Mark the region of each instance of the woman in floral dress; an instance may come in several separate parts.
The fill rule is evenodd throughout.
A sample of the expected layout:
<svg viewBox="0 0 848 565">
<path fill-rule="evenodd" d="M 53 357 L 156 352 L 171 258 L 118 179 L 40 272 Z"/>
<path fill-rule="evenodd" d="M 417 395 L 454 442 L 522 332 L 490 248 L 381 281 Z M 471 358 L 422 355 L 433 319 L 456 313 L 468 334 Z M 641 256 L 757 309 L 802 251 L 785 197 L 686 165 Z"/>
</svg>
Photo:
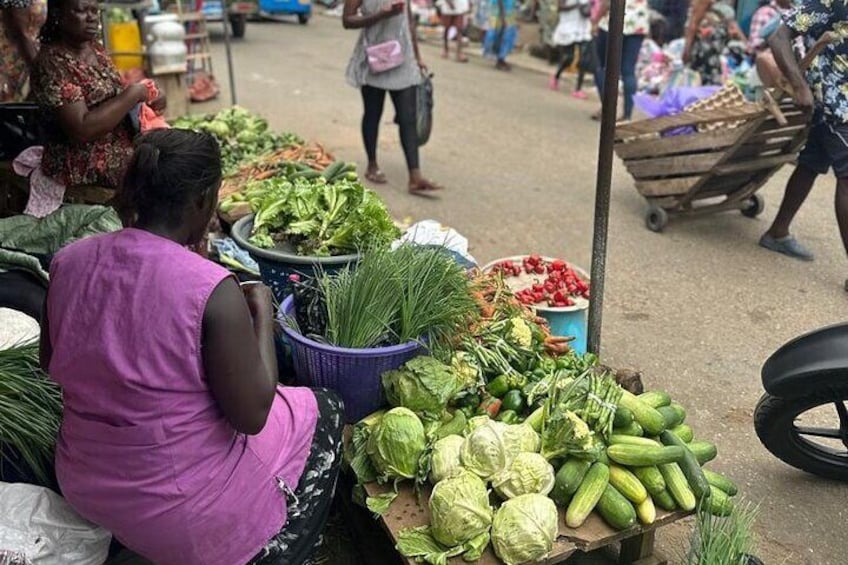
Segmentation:
<svg viewBox="0 0 848 565">
<path fill-rule="evenodd" d="M 34 98 L 48 115 L 50 138 L 45 147 L 42 168 L 47 176 L 69 187 L 85 186 L 118 187 L 133 150 L 134 129 L 128 116 L 140 103 L 149 101 L 147 88 L 139 83 L 124 88 L 119 73 L 98 40 L 100 21 L 97 0 L 48 0 L 48 20 L 41 30 L 41 50 L 35 62 L 31 81 Z M 150 102 L 154 110 L 164 110 L 164 97 Z"/>
</svg>

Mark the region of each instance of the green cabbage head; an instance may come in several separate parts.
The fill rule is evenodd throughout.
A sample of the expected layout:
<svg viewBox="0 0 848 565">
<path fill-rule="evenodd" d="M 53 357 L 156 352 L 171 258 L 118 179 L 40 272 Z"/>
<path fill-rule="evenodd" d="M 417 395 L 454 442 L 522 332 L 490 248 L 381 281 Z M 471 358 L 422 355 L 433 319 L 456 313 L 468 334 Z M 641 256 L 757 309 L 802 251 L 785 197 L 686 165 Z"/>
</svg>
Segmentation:
<svg viewBox="0 0 848 565">
<path fill-rule="evenodd" d="M 541 446 L 541 437 L 529 424 L 523 423 L 516 425 L 511 425 L 505 430 L 506 440 L 516 452 L 533 452 L 538 453 Z"/>
<path fill-rule="evenodd" d="M 554 502 L 546 496 L 539 494 L 525 494 L 506 501 L 495 514 L 492 529 L 492 541 L 496 555 L 508 565 L 517 565 L 528 562 L 541 560 L 549 554 L 558 535 L 558 513 Z"/>
<path fill-rule="evenodd" d="M 500 422 L 489 420 L 473 430 L 467 437 L 461 449 L 461 464 L 467 469 L 487 481 L 508 468 L 517 453 L 514 445 L 507 441 L 505 431 L 509 426 Z"/>
<path fill-rule="evenodd" d="M 381 378 L 387 399 L 392 406 L 405 407 L 427 418 L 438 418 L 443 414 L 448 403 L 461 389 L 462 383 L 450 368 L 433 357 L 425 356 L 418 356 L 409 361 L 399 369 L 384 373 Z"/>
<path fill-rule="evenodd" d="M 412 479 L 416 477 L 419 466 L 419 460 L 426 448 L 426 439 L 423 424 L 415 413 L 405 408 L 395 408 L 385 413 L 380 422 L 368 439 L 367 452 L 380 478 L 384 481 L 391 479 Z"/>
<path fill-rule="evenodd" d="M 555 473 L 553 467 L 544 457 L 537 453 L 522 452 L 516 456 L 508 470 L 501 473 L 493 481 L 493 487 L 499 496 L 504 499 L 511 499 L 526 494 L 537 494 L 548 495 L 553 489 L 555 482 Z"/>
<path fill-rule="evenodd" d="M 460 461 L 460 453 L 465 440 L 462 436 L 456 435 L 449 435 L 437 441 L 434 445 L 431 458 L 430 481 L 435 484 L 462 471 L 462 467 Z"/>
<path fill-rule="evenodd" d="M 437 483 L 433 489 L 429 502 L 432 535 L 440 543 L 449 548 L 462 545 L 488 531 L 492 523 L 492 509 L 489 503 L 489 495 L 485 483 L 477 476 L 468 472 L 463 472 Z"/>
</svg>

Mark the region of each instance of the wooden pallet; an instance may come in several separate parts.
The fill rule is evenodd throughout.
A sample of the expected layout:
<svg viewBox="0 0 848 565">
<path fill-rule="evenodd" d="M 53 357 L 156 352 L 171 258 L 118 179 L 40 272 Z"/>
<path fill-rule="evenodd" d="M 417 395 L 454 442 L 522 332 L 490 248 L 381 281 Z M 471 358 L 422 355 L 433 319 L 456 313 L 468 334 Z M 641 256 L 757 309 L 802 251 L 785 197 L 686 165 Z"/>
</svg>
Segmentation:
<svg viewBox="0 0 848 565">
<path fill-rule="evenodd" d="M 578 529 L 568 528 L 565 524 L 565 511 L 560 509 L 560 525 L 559 536 L 550 555 L 541 564 L 550 565 L 564 562 L 576 553 L 593 551 L 621 542 L 619 563 L 623 565 L 660 565 L 666 561 L 654 554 L 654 534 L 656 529 L 684 518 L 689 513 L 681 512 L 666 512 L 658 510 L 656 523 L 648 527 L 636 527 L 623 531 L 614 530 L 593 512 L 582 527 Z M 395 543 L 401 530 L 413 527 L 429 524 L 429 513 L 427 502 L 431 490 L 427 487 L 421 494 L 420 504 L 410 484 L 404 482 L 399 489 L 399 496 L 392 504 L 387 513 L 380 518 L 380 523 Z M 490 546 L 475 565 L 502 565 L 501 561 L 496 557 Z M 366 492 L 371 496 L 388 492 L 388 487 L 375 484 L 366 485 Z M 458 565 L 466 563 L 460 557 L 449 560 L 449 565 Z M 402 559 L 408 565 L 412 565 L 415 561 L 408 559 Z"/>
</svg>

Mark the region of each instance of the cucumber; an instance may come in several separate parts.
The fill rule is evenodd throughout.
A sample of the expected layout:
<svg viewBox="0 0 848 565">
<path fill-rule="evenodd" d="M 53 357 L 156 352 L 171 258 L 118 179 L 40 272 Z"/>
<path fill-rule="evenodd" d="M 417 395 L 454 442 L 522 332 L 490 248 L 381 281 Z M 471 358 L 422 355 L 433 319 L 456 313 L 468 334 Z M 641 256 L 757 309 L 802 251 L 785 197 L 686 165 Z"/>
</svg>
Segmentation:
<svg viewBox="0 0 848 565">
<path fill-rule="evenodd" d="M 633 414 L 629 409 L 619 406 L 616 410 L 614 417 L 613 426 L 617 428 L 623 428 L 629 425 L 634 422 L 634 418 Z"/>
<path fill-rule="evenodd" d="M 571 501 L 566 512 L 566 525 L 571 528 L 579 528 L 584 523 L 588 516 L 596 506 L 599 500 L 604 493 L 609 481 L 609 468 L 602 463 L 593 463 Z"/>
<path fill-rule="evenodd" d="M 688 444 L 689 450 L 695 455 L 700 465 L 703 465 L 717 457 L 717 448 L 715 444 L 705 441 L 693 441 Z"/>
<path fill-rule="evenodd" d="M 654 440 L 647 438 L 621 434 L 614 433 L 609 438 L 609 444 L 612 445 L 620 444 L 629 445 L 637 445 L 645 447 L 660 447 L 662 444 Z"/>
<path fill-rule="evenodd" d="M 614 434 L 634 436 L 644 436 L 644 429 L 636 422 L 634 421 L 626 426 L 612 429 Z"/>
<path fill-rule="evenodd" d="M 670 407 L 678 414 L 678 418 L 681 424 L 685 421 L 687 417 L 687 413 L 685 408 L 680 404 L 675 402 L 671 402 Z"/>
<path fill-rule="evenodd" d="M 705 469 L 704 468 L 703 472 L 709 484 L 717 488 L 722 491 L 730 497 L 734 496 L 738 493 L 738 489 L 735 483 L 728 478 L 718 473 Z"/>
<path fill-rule="evenodd" d="M 563 506 L 567 506 L 578 489 L 584 478 L 592 463 L 588 461 L 576 458 L 571 458 L 562 465 L 556 475 L 555 480 L 555 484 L 550 496 L 556 504 Z"/>
<path fill-rule="evenodd" d="M 327 167 L 324 171 L 322 176 L 329 182 L 345 168 L 345 163 L 342 161 L 336 161 Z"/>
<path fill-rule="evenodd" d="M 657 435 L 665 429 L 665 422 L 663 416 L 653 408 L 628 391 L 623 391 L 622 397 L 619 401 L 619 405 L 623 406 L 632 412 L 636 421 L 649 435 Z"/>
<path fill-rule="evenodd" d="M 648 391 L 638 396 L 638 399 L 653 408 L 657 408 L 671 405 L 672 400 L 669 394 L 663 391 Z"/>
<path fill-rule="evenodd" d="M 724 517 L 728 516 L 733 512 L 734 506 L 728 495 L 717 487 L 711 486 L 712 493 L 708 501 L 710 513 L 716 516 Z"/>
<path fill-rule="evenodd" d="M 651 497 L 647 497 L 642 503 L 636 506 L 636 513 L 640 522 L 646 525 L 649 525 L 654 523 L 656 519 L 656 508 Z"/>
<path fill-rule="evenodd" d="M 663 416 L 665 423 L 667 429 L 673 428 L 681 424 L 683 420 L 679 412 L 675 410 L 672 406 L 663 406 L 656 409 Z"/>
<path fill-rule="evenodd" d="M 630 501 L 637 505 L 645 501 L 648 497 L 648 492 L 646 488 L 634 474 L 623 467 L 614 464 L 609 466 L 609 483 L 613 487 Z"/>
<path fill-rule="evenodd" d="M 618 444 L 610 446 L 606 451 L 611 461 L 627 466 L 650 466 L 678 462 L 683 458 L 684 450 L 677 446 L 653 447 Z"/>
<path fill-rule="evenodd" d="M 674 499 L 671 495 L 666 489 L 660 492 L 652 495 L 655 505 L 667 511 L 673 511 L 677 509 L 677 505 Z"/>
<path fill-rule="evenodd" d="M 664 479 L 658 468 L 654 466 L 647 466 L 645 467 L 635 467 L 631 470 L 634 474 L 645 487 L 649 494 L 653 496 L 657 495 L 666 491 L 666 484 Z"/>
<path fill-rule="evenodd" d="M 679 507 L 686 511 L 690 511 L 694 510 L 697 504 L 695 496 L 690 489 L 686 478 L 679 466 L 675 463 L 659 465 L 659 469 L 662 474 L 667 486 L 667 489 Z"/>
<path fill-rule="evenodd" d="M 670 430 L 677 435 L 682 440 L 686 443 L 692 442 L 694 438 L 694 433 L 693 429 L 689 426 L 685 424 L 681 424 Z"/>
<path fill-rule="evenodd" d="M 633 527 L 636 523 L 637 518 L 636 511 L 630 501 L 613 486 L 608 484 L 604 490 L 596 505 L 596 509 L 603 519 L 612 527 L 618 530 L 625 530 Z"/>
<path fill-rule="evenodd" d="M 707 480 L 696 457 L 689 449 L 683 441 L 675 434 L 669 431 L 666 431 L 661 434 L 661 441 L 667 446 L 676 446 L 682 448 L 684 452 L 682 460 L 678 463 L 681 469 L 686 478 L 693 493 L 698 500 L 710 497 L 710 485 Z"/>
</svg>

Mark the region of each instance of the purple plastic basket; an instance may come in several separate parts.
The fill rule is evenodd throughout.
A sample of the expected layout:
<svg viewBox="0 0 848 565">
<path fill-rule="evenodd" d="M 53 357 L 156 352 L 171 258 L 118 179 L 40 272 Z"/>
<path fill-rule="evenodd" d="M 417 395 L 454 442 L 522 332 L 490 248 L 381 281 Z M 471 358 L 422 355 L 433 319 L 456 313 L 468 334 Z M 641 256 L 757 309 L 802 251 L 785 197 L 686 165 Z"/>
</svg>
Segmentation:
<svg viewBox="0 0 848 565">
<path fill-rule="evenodd" d="M 422 347 L 418 342 L 412 342 L 396 346 L 367 349 L 354 349 L 334 347 L 308 339 L 283 323 L 283 329 L 291 345 L 295 370 L 299 381 L 302 385 L 329 388 L 337 392 L 343 397 L 347 422 L 354 423 L 384 406 L 386 402 L 381 382 L 381 376 L 384 372 L 396 369 L 420 353 Z M 283 301 L 282 310 L 286 316 L 294 316 L 294 296 L 289 296 Z"/>
</svg>

